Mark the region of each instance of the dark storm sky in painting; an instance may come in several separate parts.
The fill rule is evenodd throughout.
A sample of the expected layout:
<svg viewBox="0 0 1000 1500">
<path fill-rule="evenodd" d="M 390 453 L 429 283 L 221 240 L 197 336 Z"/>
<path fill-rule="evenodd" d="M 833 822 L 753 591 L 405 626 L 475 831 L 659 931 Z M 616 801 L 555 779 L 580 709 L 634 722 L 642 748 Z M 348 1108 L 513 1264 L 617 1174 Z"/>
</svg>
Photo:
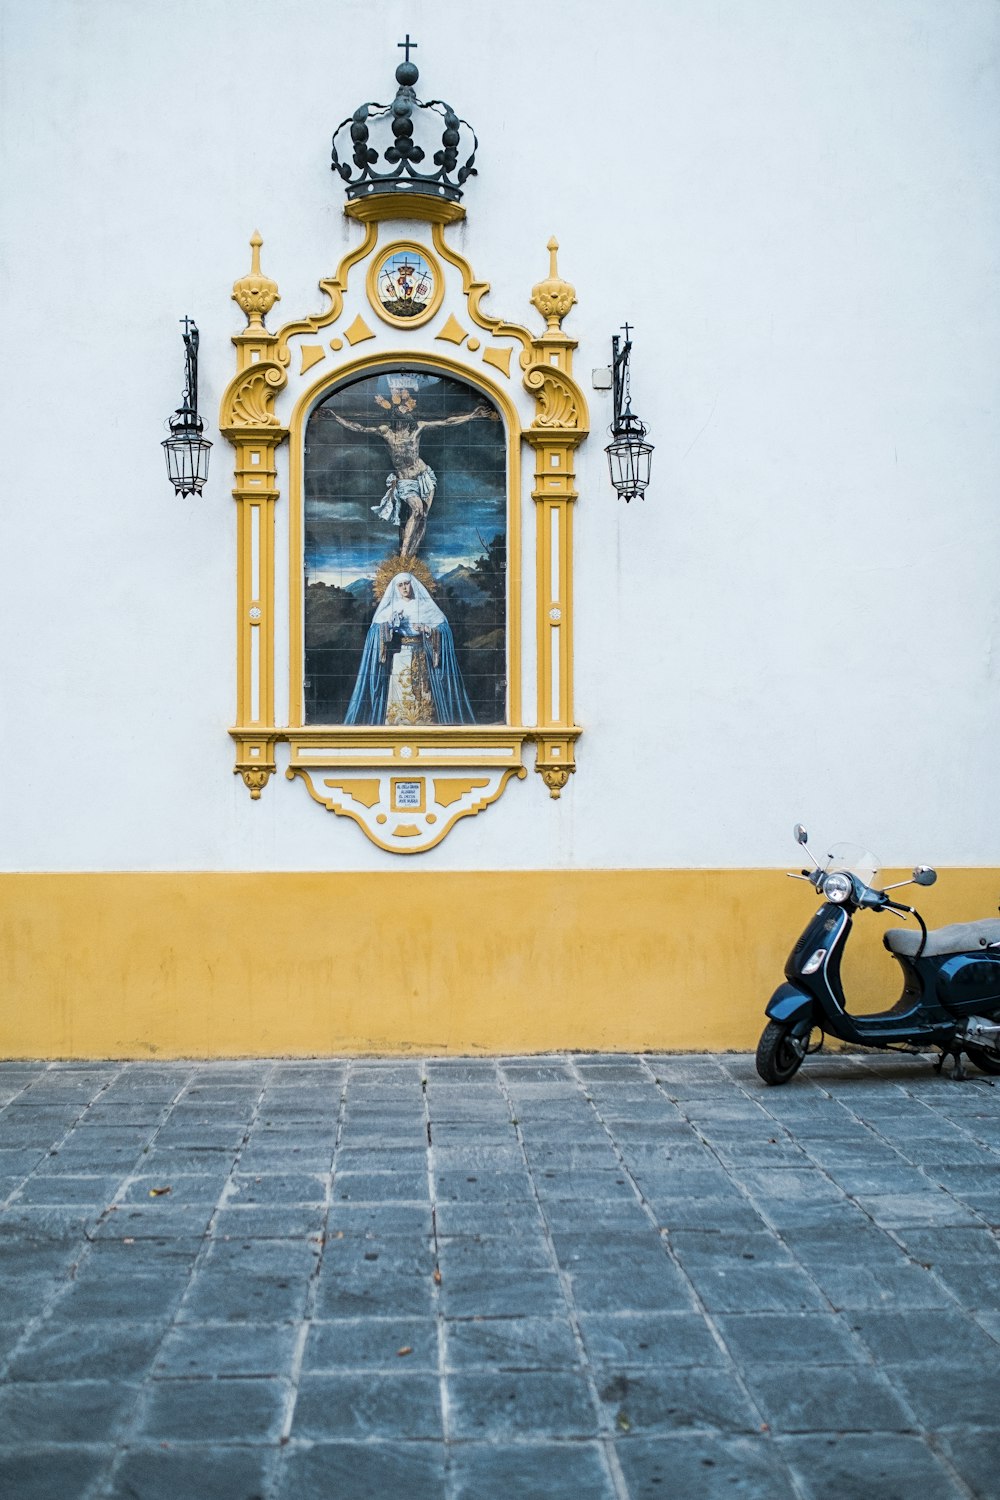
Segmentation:
<svg viewBox="0 0 1000 1500">
<path fill-rule="evenodd" d="M 391 420 L 389 408 L 405 388 L 416 404 L 411 416 L 421 423 L 469 415 L 490 405 L 478 390 L 450 377 L 401 370 L 362 378 L 333 392 L 309 417 L 304 454 L 305 694 L 307 723 L 343 723 L 376 605 L 373 584 L 378 566 L 401 551 L 400 526 L 373 514 L 385 495 L 394 464 L 378 426 Z M 475 723 L 498 723 L 506 720 L 506 439 L 502 421 L 476 416 L 456 425 L 424 428 L 419 435 L 419 456 L 434 471 L 436 482 L 414 573 L 428 583 L 435 603 L 448 620 Z M 357 433 L 332 419 L 331 411 L 369 430 Z"/>
</svg>

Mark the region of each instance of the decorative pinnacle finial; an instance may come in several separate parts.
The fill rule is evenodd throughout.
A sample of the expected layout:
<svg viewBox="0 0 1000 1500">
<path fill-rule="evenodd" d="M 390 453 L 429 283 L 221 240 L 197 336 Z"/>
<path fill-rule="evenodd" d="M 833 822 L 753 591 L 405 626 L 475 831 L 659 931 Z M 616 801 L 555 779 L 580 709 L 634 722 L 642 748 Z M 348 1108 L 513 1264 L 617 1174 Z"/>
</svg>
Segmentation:
<svg viewBox="0 0 1000 1500">
<path fill-rule="evenodd" d="M 234 283 L 232 296 L 247 316 L 249 333 L 266 333 L 263 319 L 280 296 L 276 282 L 262 274 L 260 264 L 260 251 L 263 244 L 259 231 L 255 230 L 250 240 L 252 260 L 250 273 Z"/>
<path fill-rule="evenodd" d="M 547 321 L 547 333 L 560 332 L 562 321 L 576 301 L 575 288 L 559 276 L 557 265 L 558 242 L 554 236 L 549 239 L 547 246 L 550 260 L 549 277 L 535 286 L 532 291 L 531 302 Z"/>
</svg>

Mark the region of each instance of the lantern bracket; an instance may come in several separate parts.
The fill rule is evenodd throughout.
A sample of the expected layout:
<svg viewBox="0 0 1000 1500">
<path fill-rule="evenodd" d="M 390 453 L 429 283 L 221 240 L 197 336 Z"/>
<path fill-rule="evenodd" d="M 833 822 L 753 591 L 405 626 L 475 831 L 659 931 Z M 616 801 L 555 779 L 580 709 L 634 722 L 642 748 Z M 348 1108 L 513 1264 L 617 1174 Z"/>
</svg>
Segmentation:
<svg viewBox="0 0 1000 1500">
<path fill-rule="evenodd" d="M 630 406 L 630 385 L 629 362 L 632 345 L 629 335 L 632 326 L 627 323 L 622 327 L 625 334 L 624 343 L 616 334 L 612 339 L 613 358 L 612 365 L 613 400 L 613 431 L 617 431 L 621 426 L 623 400 L 624 396 L 626 406 Z"/>
<path fill-rule="evenodd" d="M 624 342 L 615 334 L 612 339 L 612 354 L 613 421 L 610 431 L 612 441 L 606 448 L 612 482 L 618 495 L 628 502 L 637 496 L 642 498 L 649 480 L 650 463 L 653 447 L 646 441 L 647 429 L 631 408 L 630 374 L 631 324 L 623 324 Z"/>
<path fill-rule="evenodd" d="M 185 380 L 181 405 L 168 421 L 169 437 L 162 442 L 170 479 L 176 494 L 183 495 L 201 492 L 207 479 L 211 442 L 203 436 L 204 423 L 197 411 L 199 330 L 193 320 L 186 316 L 179 320 L 184 326 L 182 337 L 185 349 Z"/>
</svg>

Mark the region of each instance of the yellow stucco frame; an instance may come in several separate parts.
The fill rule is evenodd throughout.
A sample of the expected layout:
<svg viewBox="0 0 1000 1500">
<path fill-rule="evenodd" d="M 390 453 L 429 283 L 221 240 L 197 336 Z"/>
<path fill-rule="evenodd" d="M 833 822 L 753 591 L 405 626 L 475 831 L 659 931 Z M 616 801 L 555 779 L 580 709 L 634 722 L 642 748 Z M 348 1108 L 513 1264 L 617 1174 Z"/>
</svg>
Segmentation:
<svg viewBox="0 0 1000 1500">
<path fill-rule="evenodd" d="M 383 196 L 348 204 L 345 212 L 365 227 L 362 242 L 341 259 L 336 275 L 319 282 L 330 302 L 326 310 L 268 332 L 263 320 L 279 297 L 277 285 L 260 270 L 260 235 L 253 235 L 251 272 L 235 283 L 233 296 L 248 318 L 246 330 L 234 336 L 238 369 L 223 398 L 219 427 L 236 449 L 234 497 L 237 503 L 237 713 L 231 732 L 237 751 L 235 768 L 256 801 L 276 768 L 276 744 L 289 745 L 288 779 L 301 778 L 315 802 L 356 822 L 375 844 L 392 852 L 412 853 L 435 846 L 459 820 L 495 802 L 513 776 L 524 777 L 523 744 L 535 743 L 535 765 L 553 797 L 559 796 L 575 766 L 575 745 L 580 733 L 573 711 L 572 511 L 576 498 L 573 453 L 588 431 L 587 403 L 572 376 L 573 340 L 562 331 L 562 321 L 576 300 L 573 288 L 558 276 L 555 240 L 549 241 L 550 276 L 533 288 L 531 300 L 548 324 L 541 335 L 486 313 L 481 306 L 490 284 L 477 280 L 469 263 L 444 238 L 445 225 L 465 216 L 460 207 L 430 198 Z M 508 438 L 508 723 L 501 726 L 315 726 L 302 723 L 302 449 L 305 421 L 323 395 L 357 375 L 402 364 L 453 375 L 482 390 L 503 414 Z M 375 310 L 372 269 L 400 237 L 392 234 L 379 246 L 380 225 L 401 219 L 430 225 L 433 251 L 459 274 L 464 313 L 487 337 L 468 332 L 454 310 L 422 319 L 416 341 L 406 341 L 395 327 L 385 330 L 392 347 L 363 348 L 378 336 L 364 315 Z M 521 698 L 521 442 L 535 451 L 536 700 L 534 722 L 525 724 Z M 279 498 L 276 450 L 289 436 L 289 723 L 275 723 L 275 508 Z M 421 780 L 420 811 L 408 818 L 395 817 L 391 788 L 401 774 Z M 524 387 L 534 400 L 534 419 L 523 427 L 517 405 L 505 388 L 516 351 Z M 366 303 L 348 293 L 351 271 L 370 256 Z M 275 412 L 275 401 L 292 377 L 298 389 L 286 424 Z M 325 368 L 306 385 L 302 378 L 321 362 Z M 338 324 L 326 346 L 316 339 Z"/>
</svg>

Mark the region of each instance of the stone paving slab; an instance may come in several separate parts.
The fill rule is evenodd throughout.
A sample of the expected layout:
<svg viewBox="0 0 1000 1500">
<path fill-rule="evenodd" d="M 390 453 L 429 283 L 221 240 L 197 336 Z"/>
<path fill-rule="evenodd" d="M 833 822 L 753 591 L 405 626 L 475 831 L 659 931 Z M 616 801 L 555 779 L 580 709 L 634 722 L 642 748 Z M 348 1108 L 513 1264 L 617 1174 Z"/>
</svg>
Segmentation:
<svg viewBox="0 0 1000 1500">
<path fill-rule="evenodd" d="M 0 1494 L 7 1500 L 369 1500 L 399 1493 L 416 1500 L 758 1497 L 764 1499 L 994 1500 L 1000 1492 L 1000 1092 L 981 1076 L 959 1086 L 912 1057 L 814 1056 L 788 1087 L 765 1089 L 748 1055 L 564 1055 L 546 1057 L 235 1061 L 212 1063 L 0 1064 Z"/>
</svg>

